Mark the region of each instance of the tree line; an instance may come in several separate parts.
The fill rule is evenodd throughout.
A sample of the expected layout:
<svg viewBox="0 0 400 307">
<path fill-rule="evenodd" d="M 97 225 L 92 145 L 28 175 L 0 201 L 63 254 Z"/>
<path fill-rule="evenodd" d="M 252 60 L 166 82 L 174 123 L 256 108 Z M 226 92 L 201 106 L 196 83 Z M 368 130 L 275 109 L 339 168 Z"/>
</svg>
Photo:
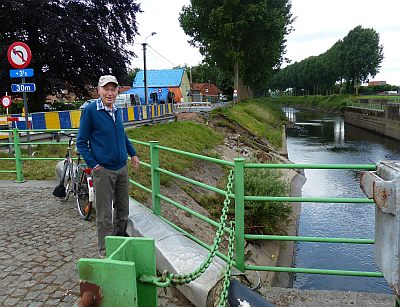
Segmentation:
<svg viewBox="0 0 400 307">
<path fill-rule="evenodd" d="M 268 82 L 266 88 L 276 92 L 276 90 L 283 91 L 289 89 L 296 94 L 328 94 L 336 92 L 339 84 L 339 91 L 343 93 L 358 93 L 358 87 L 379 72 L 380 66 L 383 59 L 383 47 L 379 42 L 379 35 L 374 29 L 357 26 L 349 32 L 347 36 L 335 43 L 329 50 L 317 56 L 311 56 L 299 62 L 296 62 L 278 71 Z"/>
<path fill-rule="evenodd" d="M 191 0 L 189 5 L 183 7 L 178 17 L 181 27 L 190 38 L 190 44 L 198 48 L 203 56 L 203 63 L 191 68 L 194 82 L 213 82 L 222 89 L 231 91 L 238 88 L 239 80 L 260 94 L 267 89 L 280 89 L 293 88 L 311 93 L 332 91 L 337 82 L 343 82 L 349 89 L 377 73 L 383 58 L 383 48 L 379 43 L 379 35 L 372 29 L 357 27 L 325 53 L 288 66 L 281 70 L 282 63 L 286 62 L 286 36 L 293 30 L 292 25 L 295 19 L 292 15 L 290 0 L 249 0 L 245 1 L 229 0 Z M 31 0 L 27 1 L 1 0 L 0 7 L 2 13 L 2 25 L 0 29 L 0 92 L 9 92 L 11 83 L 18 83 L 8 77 L 8 71 L 11 67 L 6 58 L 7 48 L 15 41 L 25 42 L 31 48 L 33 56 L 29 67 L 34 69 L 35 76 L 26 80 L 36 84 L 36 92 L 29 94 L 30 111 L 41 111 L 47 95 L 60 93 L 63 89 L 74 93 L 79 97 L 86 98 L 97 83 L 98 75 L 113 73 L 123 84 L 131 84 L 137 69 L 128 71 L 130 59 L 136 55 L 127 49 L 128 45 L 134 43 L 138 30 L 136 15 L 142 12 L 137 0 L 87 0 L 83 1 L 67 0 Z"/>
</svg>

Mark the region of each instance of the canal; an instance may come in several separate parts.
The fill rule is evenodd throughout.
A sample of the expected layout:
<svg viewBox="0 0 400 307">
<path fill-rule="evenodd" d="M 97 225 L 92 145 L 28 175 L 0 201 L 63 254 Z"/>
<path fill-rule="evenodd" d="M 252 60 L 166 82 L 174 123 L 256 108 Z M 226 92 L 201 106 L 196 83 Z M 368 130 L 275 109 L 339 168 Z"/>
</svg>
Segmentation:
<svg viewBox="0 0 400 307">
<path fill-rule="evenodd" d="M 336 114 L 325 114 L 318 112 L 285 108 L 284 111 L 288 119 L 296 123 L 298 129 L 287 129 L 287 144 L 289 159 L 295 163 L 320 164 L 361 164 L 376 163 L 383 160 L 400 160 L 400 143 L 396 141 L 344 123 L 343 116 Z M 374 204 L 343 204 L 303 203 L 299 223 L 299 236 L 358 238 L 374 239 Z M 377 271 L 374 261 L 373 252 L 373 245 L 353 244 L 304 243 L 297 243 L 295 266 L 305 268 L 334 269 L 364 271 Z M 360 171 L 352 170 L 305 170 L 307 181 L 302 189 L 303 197 L 365 197 L 359 185 L 359 179 Z M 350 291 L 392 293 L 384 278 L 358 277 L 305 274 L 295 274 L 293 287 L 301 289 L 333 290 Z"/>
</svg>

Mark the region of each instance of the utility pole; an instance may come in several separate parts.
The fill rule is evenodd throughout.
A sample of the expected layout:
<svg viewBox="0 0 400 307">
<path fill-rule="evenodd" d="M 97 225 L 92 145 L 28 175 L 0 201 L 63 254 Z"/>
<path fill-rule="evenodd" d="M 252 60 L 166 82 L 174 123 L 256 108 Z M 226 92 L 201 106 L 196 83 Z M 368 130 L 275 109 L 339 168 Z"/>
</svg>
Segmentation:
<svg viewBox="0 0 400 307">
<path fill-rule="evenodd" d="M 148 36 L 147 36 L 144 43 L 142 43 L 143 48 L 143 52 L 144 70 L 144 81 L 145 99 L 145 105 L 148 105 L 148 90 L 147 75 L 146 58 L 146 50 L 147 44 L 146 42 L 148 37 L 152 36 L 158 33 L 154 32 L 153 32 Z"/>
</svg>

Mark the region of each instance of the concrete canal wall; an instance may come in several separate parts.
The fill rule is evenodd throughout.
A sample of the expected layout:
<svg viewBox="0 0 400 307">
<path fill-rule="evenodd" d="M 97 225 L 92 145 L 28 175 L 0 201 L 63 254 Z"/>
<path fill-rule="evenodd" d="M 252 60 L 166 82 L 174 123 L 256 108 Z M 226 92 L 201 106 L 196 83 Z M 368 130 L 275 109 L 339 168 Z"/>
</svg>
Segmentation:
<svg viewBox="0 0 400 307">
<path fill-rule="evenodd" d="M 347 107 L 345 112 L 344 119 L 346 123 L 369 130 L 395 139 L 400 140 L 400 104 L 388 104 L 384 110 L 379 110 L 357 107 Z"/>
</svg>

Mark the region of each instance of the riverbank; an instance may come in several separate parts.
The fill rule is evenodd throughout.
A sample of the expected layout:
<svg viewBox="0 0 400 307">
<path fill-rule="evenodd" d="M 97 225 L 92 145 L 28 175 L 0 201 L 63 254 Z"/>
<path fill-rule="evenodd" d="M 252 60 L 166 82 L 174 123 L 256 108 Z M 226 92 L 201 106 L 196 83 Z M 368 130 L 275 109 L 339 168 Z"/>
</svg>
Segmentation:
<svg viewBox="0 0 400 307">
<path fill-rule="evenodd" d="M 400 104 L 388 104 L 385 109 L 379 110 L 367 108 L 359 107 L 350 107 L 346 108 L 344 115 L 345 122 L 358 127 L 392 138 L 396 140 L 400 140 Z"/>
</svg>

